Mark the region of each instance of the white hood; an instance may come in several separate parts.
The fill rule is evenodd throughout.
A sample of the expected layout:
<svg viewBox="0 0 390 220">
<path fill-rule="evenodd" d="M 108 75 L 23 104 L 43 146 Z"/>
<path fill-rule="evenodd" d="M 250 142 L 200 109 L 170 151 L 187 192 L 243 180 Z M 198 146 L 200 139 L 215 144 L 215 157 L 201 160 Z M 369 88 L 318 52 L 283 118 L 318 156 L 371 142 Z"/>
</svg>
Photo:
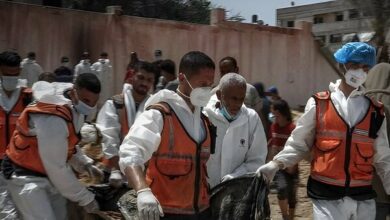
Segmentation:
<svg viewBox="0 0 390 220">
<path fill-rule="evenodd" d="M 71 100 L 68 99 L 63 96 L 63 93 L 66 89 L 73 88 L 73 84 L 71 83 L 56 83 L 58 82 L 49 83 L 45 81 L 39 81 L 35 83 L 34 83 L 32 87 L 32 90 L 34 99 L 40 102 L 51 104 L 56 104 L 61 105 L 66 104 L 71 105 Z"/>
<path fill-rule="evenodd" d="M 216 120 L 220 123 L 229 123 L 229 122 L 228 121 L 221 113 L 219 109 L 219 108 L 216 107 L 216 103 L 219 102 L 219 101 L 216 96 L 217 95 L 213 95 L 208 104 L 203 110 L 206 115 L 207 116 Z M 246 115 L 248 115 L 248 110 L 245 106 L 244 103 L 241 107 L 239 114 L 238 112 L 239 116 L 234 121 L 230 122 L 231 123 L 235 122 L 236 121 L 240 121 L 240 117 L 241 118 Z"/>
<path fill-rule="evenodd" d="M 339 87 L 341 83 L 341 81 L 343 80 L 340 79 L 336 80 L 336 82 L 331 82 L 329 86 L 329 91 L 332 92 L 340 91 Z M 358 88 L 352 91 L 349 97 L 352 97 L 362 95 L 364 94 L 366 89 L 362 86 L 359 86 Z"/>
<path fill-rule="evenodd" d="M 145 105 L 145 109 L 146 108 L 151 105 L 155 104 L 159 102 L 165 102 L 169 104 L 182 123 L 183 123 L 185 128 L 196 141 L 202 140 L 205 134 L 205 129 L 200 117 L 201 113 L 201 107 L 195 107 L 194 112 L 190 109 L 188 105 L 181 96 L 174 92 L 166 89 L 163 89 L 149 98 Z"/>
<path fill-rule="evenodd" d="M 145 105 L 145 109 L 146 108 L 151 105 L 161 102 L 166 102 L 173 108 L 178 110 L 181 109 L 192 113 L 192 112 L 185 101 L 184 100 L 184 99 L 175 92 L 170 90 L 164 89 L 162 90 L 161 90 L 157 93 L 151 96 L 148 100 Z"/>
</svg>

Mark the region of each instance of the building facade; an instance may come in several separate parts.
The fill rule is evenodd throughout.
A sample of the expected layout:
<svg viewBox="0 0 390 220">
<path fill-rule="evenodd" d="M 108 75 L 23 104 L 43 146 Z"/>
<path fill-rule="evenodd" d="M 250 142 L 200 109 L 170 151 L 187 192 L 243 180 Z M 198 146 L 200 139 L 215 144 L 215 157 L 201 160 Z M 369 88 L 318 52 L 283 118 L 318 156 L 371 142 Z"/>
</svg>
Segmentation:
<svg viewBox="0 0 390 220">
<path fill-rule="evenodd" d="M 294 28 L 297 21 L 308 21 L 313 23 L 312 31 L 315 37 L 323 42 L 332 51 L 340 47 L 341 44 L 352 40 L 358 37 L 360 41 L 366 42 L 372 39 L 374 35 L 372 24 L 374 19 L 372 15 L 363 13 L 356 9 L 355 7 L 344 0 L 339 0 L 335 1 L 331 1 L 313 4 L 277 9 L 277 25 L 281 27 L 287 27 Z"/>
</svg>

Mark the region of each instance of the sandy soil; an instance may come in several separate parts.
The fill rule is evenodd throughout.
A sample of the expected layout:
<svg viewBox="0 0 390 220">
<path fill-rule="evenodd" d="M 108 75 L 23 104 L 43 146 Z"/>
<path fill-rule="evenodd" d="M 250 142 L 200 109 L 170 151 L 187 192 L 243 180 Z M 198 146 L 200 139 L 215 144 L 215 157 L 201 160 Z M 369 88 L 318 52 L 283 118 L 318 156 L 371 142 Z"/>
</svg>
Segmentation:
<svg viewBox="0 0 390 220">
<path fill-rule="evenodd" d="M 295 218 L 293 219 L 302 220 L 311 220 L 312 218 L 312 205 L 311 200 L 307 197 L 306 188 L 307 179 L 309 175 L 310 169 L 310 165 L 307 161 L 303 161 L 299 164 L 300 174 L 299 172 L 300 179 L 298 187 L 297 198 L 297 205 L 296 209 Z M 278 204 L 277 195 L 271 193 L 269 196 L 269 200 L 271 208 L 271 216 L 272 220 L 282 220 L 280 209 Z"/>
</svg>

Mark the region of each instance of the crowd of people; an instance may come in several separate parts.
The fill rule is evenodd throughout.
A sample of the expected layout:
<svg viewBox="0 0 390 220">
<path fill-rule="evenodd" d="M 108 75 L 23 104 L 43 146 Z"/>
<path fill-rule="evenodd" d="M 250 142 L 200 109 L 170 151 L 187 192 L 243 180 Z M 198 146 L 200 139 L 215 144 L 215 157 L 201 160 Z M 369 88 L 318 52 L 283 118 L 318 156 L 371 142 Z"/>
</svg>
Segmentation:
<svg viewBox="0 0 390 220">
<path fill-rule="evenodd" d="M 177 69 L 175 63 L 169 59 L 150 62 L 138 59 L 137 54 L 132 52 L 121 94 L 110 94 L 112 83 L 112 68 L 107 53 L 102 52 L 97 62 L 91 65 L 88 52 L 82 53 L 82 60 L 72 70 L 68 57 L 61 57 L 61 66 L 51 73 L 44 72 L 35 60 L 35 53 L 31 52 L 23 62 L 17 52 L 5 51 L 0 54 L 0 136 L 1 173 L 0 178 L 0 219 L 67 219 L 67 200 L 78 203 L 88 213 L 99 214 L 100 210 L 94 195 L 77 178 L 79 173 L 86 173 L 91 177 L 103 180 L 116 189 L 125 185 L 136 191 L 139 218 L 143 220 L 168 219 L 211 219 L 210 200 L 210 190 L 222 183 L 250 173 L 257 175 L 276 186 L 281 213 L 284 220 L 294 219 L 297 185 L 299 173 L 298 161 L 310 157 L 311 167 L 308 183 L 308 195 L 313 201 L 313 219 L 375 219 L 375 194 L 371 182 L 376 171 L 382 182 L 385 193 L 390 194 L 390 152 L 383 104 L 365 96 L 363 84 L 369 71 L 375 64 L 375 49 L 364 43 L 347 43 L 334 54 L 344 77 L 329 85 L 329 91 L 317 92 L 309 99 L 304 112 L 295 125 L 288 102 L 282 99 L 276 87 L 272 86 L 265 91 L 263 83 L 249 84 L 241 74 L 236 58 L 228 56 L 219 60 L 220 80 L 214 83 L 216 66 L 213 60 L 206 54 L 198 51 L 187 52 L 182 58 Z M 94 165 L 94 161 L 81 151 L 82 143 L 88 143 L 101 141 L 103 169 Z M 161 56 L 161 51 L 156 51 L 156 56 Z"/>
</svg>

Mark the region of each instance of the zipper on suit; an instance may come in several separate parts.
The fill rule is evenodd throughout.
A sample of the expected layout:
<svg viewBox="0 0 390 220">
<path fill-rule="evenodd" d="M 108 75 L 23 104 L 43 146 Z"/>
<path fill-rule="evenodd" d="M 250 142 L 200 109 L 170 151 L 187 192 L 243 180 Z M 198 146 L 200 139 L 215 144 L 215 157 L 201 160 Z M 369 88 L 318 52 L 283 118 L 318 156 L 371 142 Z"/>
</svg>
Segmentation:
<svg viewBox="0 0 390 220">
<path fill-rule="evenodd" d="M 196 169 L 195 173 L 194 192 L 194 199 L 193 204 L 194 202 L 194 209 L 196 214 L 199 213 L 199 206 L 198 204 L 199 200 L 199 196 L 201 184 L 200 183 L 200 159 L 201 147 L 203 147 L 199 144 L 197 144 L 196 147 L 196 152 L 195 165 Z"/>
<path fill-rule="evenodd" d="M 352 135 L 354 128 L 355 127 L 349 128 L 351 127 L 347 126 L 348 129 L 346 139 L 345 159 L 344 165 L 344 169 L 346 177 L 345 186 L 345 195 L 348 195 L 349 193 L 350 183 L 351 179 L 350 175 L 349 168 L 351 157 L 351 151 Z"/>
</svg>

